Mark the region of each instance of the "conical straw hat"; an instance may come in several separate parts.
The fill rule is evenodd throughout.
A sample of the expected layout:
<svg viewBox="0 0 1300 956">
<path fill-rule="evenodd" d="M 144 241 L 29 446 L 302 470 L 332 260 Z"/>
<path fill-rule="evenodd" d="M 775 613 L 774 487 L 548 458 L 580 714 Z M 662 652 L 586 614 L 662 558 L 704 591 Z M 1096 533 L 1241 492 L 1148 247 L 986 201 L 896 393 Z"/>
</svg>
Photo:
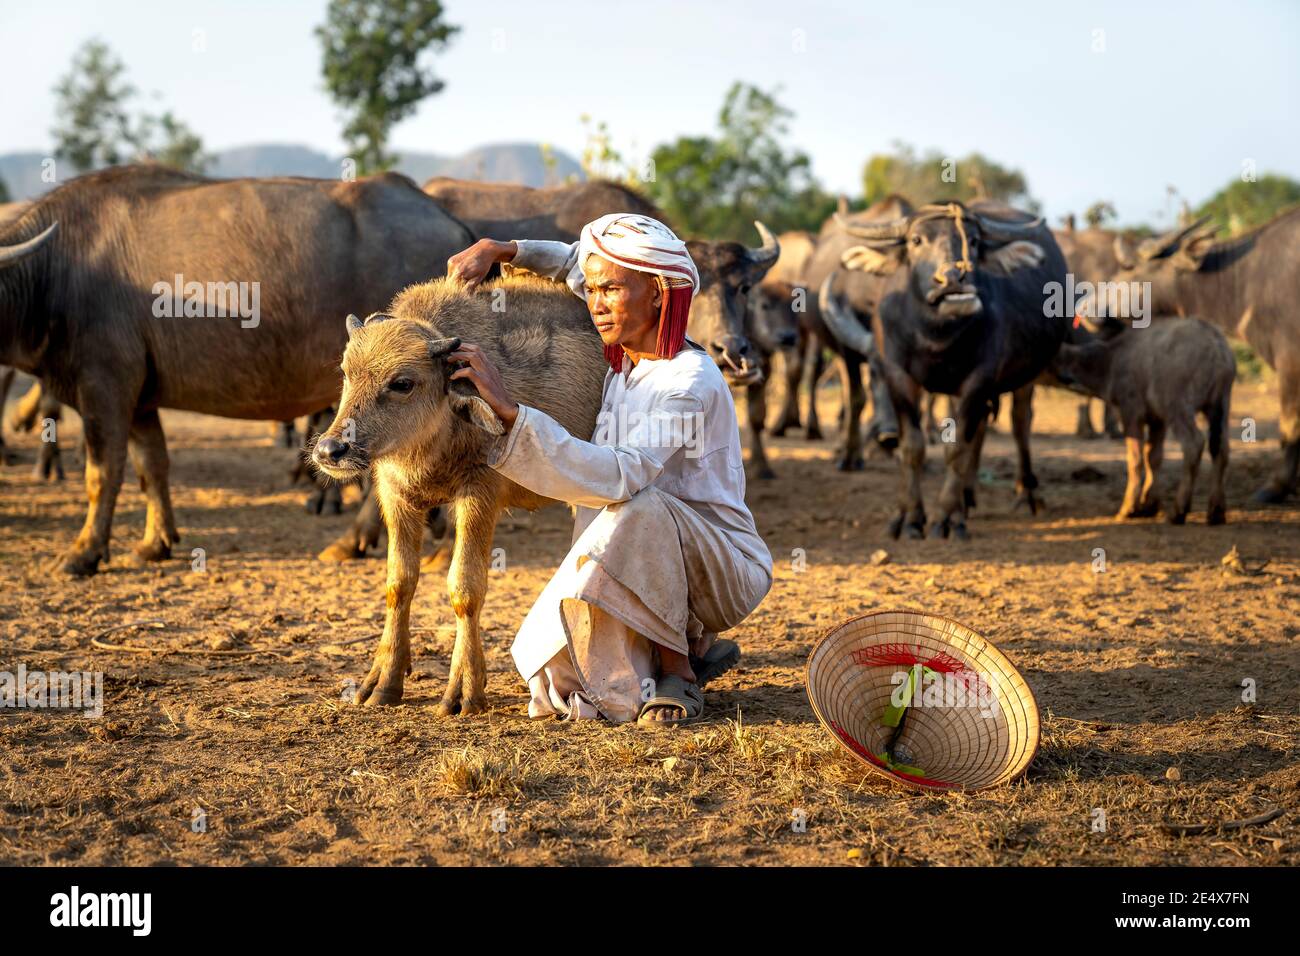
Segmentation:
<svg viewBox="0 0 1300 956">
<path fill-rule="evenodd" d="M 831 629 L 813 649 L 807 662 L 806 683 L 810 701 L 819 720 L 844 747 L 870 769 L 906 786 L 926 790 L 974 790 L 1010 782 L 1024 773 L 1037 751 L 1040 730 L 1036 699 L 1018 671 L 996 647 L 962 624 L 939 616 L 914 611 L 884 611 L 853 618 Z M 911 702 L 907 702 L 907 686 L 914 688 Z M 897 729 L 885 723 L 893 717 Z"/>
</svg>

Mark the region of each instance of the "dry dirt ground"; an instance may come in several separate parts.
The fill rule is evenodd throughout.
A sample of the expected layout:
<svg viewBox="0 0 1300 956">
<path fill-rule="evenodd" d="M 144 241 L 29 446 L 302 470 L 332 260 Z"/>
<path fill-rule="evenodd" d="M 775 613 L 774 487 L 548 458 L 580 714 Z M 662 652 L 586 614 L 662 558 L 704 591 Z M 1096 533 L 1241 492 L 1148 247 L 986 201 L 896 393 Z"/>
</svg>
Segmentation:
<svg viewBox="0 0 1300 956">
<path fill-rule="evenodd" d="M 0 862 L 26 864 L 1132 864 L 1288 865 L 1297 862 L 1300 706 L 1300 505 L 1254 508 L 1247 500 L 1277 456 L 1276 389 L 1266 383 L 1237 389 L 1233 417 L 1259 420 L 1259 442 L 1234 441 L 1227 527 L 1205 526 L 1203 482 L 1188 526 L 1110 520 L 1124 488 L 1121 444 L 1072 438 L 1074 399 L 1039 393 L 1035 453 L 1047 508 L 1035 518 L 1010 513 L 1013 458 L 1004 417 L 987 445 L 971 542 L 889 541 L 883 529 L 896 492 L 895 463 L 878 458 L 854 475 L 833 470 L 831 442 L 773 441 L 775 480 L 750 483 L 750 502 L 777 564 L 770 597 L 734 634 L 746 651 L 742 665 L 708 690 L 706 723 L 656 736 L 625 727 L 529 721 L 507 650 L 516 626 L 568 545 L 569 517 L 562 508 L 502 520 L 495 544 L 505 550 L 484 611 L 491 713 L 441 721 L 433 713 L 448 667 L 453 622 L 441 579 L 425 575 L 415 607 L 415 669 L 403 707 L 359 710 L 341 701 L 345 681 L 363 678 L 384 613 L 384 559 L 326 566 L 313 557 L 351 518 L 306 515 L 303 490 L 286 485 L 291 452 L 275 446 L 272 426 L 164 412 L 183 547 L 162 567 L 133 567 L 129 546 L 143 531 L 144 501 L 130 476 L 117 510 L 112 564 L 91 581 L 66 581 L 48 566 L 79 529 L 85 504 L 77 466 L 62 485 L 32 479 L 35 439 L 9 437 L 22 462 L 0 469 L 0 669 L 102 670 L 106 697 L 102 719 L 52 711 L 0 710 Z M 1043 711 L 1042 749 L 1024 780 L 996 791 L 936 796 L 904 792 L 868 773 L 816 724 L 801 682 L 810 647 L 836 621 L 882 607 L 928 609 L 964 621 L 1000 646 L 1021 668 Z M 1178 837 L 1160 823 L 1242 820 L 1279 806 L 1287 812 L 1268 824 Z M 150 654 L 95 650 L 90 642 L 110 628 L 158 621 L 166 628 L 124 627 L 104 640 L 154 648 Z M 1248 561 L 1270 563 L 1254 577 L 1223 573 L 1219 561 L 1235 544 Z M 931 446 L 925 492 L 932 503 L 939 485 L 939 451 Z M 74 415 L 62 434 L 75 466 L 78 426 Z M 1163 479 L 1171 486 L 1180 456 L 1171 442 Z M 206 550 L 207 571 L 191 570 L 191 548 Z M 1105 548 L 1108 570 L 1094 573 L 1093 550 Z M 867 557 L 883 546 L 892 560 L 874 567 Z M 826 421 L 834 421 L 833 393 L 823 394 Z M 1243 681 L 1253 681 L 1255 702 L 1243 702 Z"/>
</svg>

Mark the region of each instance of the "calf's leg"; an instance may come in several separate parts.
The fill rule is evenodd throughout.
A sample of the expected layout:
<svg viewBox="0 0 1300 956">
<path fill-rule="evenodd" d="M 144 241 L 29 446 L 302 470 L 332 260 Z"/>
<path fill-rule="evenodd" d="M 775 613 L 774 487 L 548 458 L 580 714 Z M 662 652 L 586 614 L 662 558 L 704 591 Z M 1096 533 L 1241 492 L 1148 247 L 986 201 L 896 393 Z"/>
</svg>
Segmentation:
<svg viewBox="0 0 1300 956">
<path fill-rule="evenodd" d="M 1145 474 L 1137 505 L 1132 514 L 1136 517 L 1152 517 L 1158 513 L 1160 506 L 1158 479 L 1159 472 L 1162 466 L 1166 427 L 1164 421 L 1150 420 L 1147 423 L 1147 436 L 1143 447 L 1144 455 L 1143 463 Z"/>
<path fill-rule="evenodd" d="M 1169 423 L 1169 427 L 1182 449 L 1183 457 L 1183 473 L 1177 490 L 1174 508 L 1167 516 L 1169 523 L 1179 525 L 1184 523 L 1190 507 L 1196 477 L 1205 442 L 1193 416 L 1176 418 Z"/>
<path fill-rule="evenodd" d="M 889 525 L 889 534 L 897 539 L 904 531 L 909 538 L 923 538 L 926 520 L 921 488 L 921 477 L 924 467 L 926 443 L 918 409 L 915 403 L 893 391 L 891 397 L 901 423 L 901 432 L 899 450 L 899 473 L 900 477 L 898 513 Z"/>
<path fill-rule="evenodd" d="M 404 500 L 392 489 L 384 487 L 384 511 L 388 532 L 388 553 L 385 627 L 371 668 L 354 699 L 357 704 L 373 705 L 392 705 L 401 702 L 405 677 L 410 669 L 410 607 L 418 582 L 420 570 L 420 547 L 424 530 L 424 511 Z M 377 486 L 372 492 L 372 498 L 378 499 L 381 489 Z"/>
<path fill-rule="evenodd" d="M 808 411 L 805 420 L 805 441 L 821 440 L 823 436 L 821 431 L 817 406 L 818 386 L 825 367 L 825 360 L 822 344 L 816 336 L 812 336 L 808 342 L 804 364 L 807 370 L 809 401 Z"/>
<path fill-rule="evenodd" d="M 799 347 L 782 349 L 781 356 L 783 373 L 784 393 L 776 422 L 771 431 L 774 436 L 783 436 L 788 428 L 798 428 L 800 424 L 799 401 L 799 391 L 803 370 L 803 350 Z"/>
<path fill-rule="evenodd" d="M 1125 434 L 1127 469 L 1127 479 L 1125 495 L 1120 508 L 1116 515 L 1116 520 L 1123 520 L 1136 516 L 1138 512 L 1143 482 L 1143 437 L 1144 425 L 1140 418 L 1134 417 L 1125 421 Z"/>
<path fill-rule="evenodd" d="M 750 434 L 751 468 L 756 477 L 760 479 L 770 479 L 775 476 L 766 456 L 763 437 L 767 406 L 766 400 L 768 371 L 770 367 L 770 359 L 763 358 L 764 377 L 762 382 L 746 386 L 747 417 Z"/>
<path fill-rule="evenodd" d="M 866 402 L 866 396 L 862 381 L 862 357 L 846 351 L 843 358 L 846 389 L 847 405 L 842 408 L 840 456 L 836 467 L 842 471 L 861 470 L 864 466 L 860 421 Z"/>
<path fill-rule="evenodd" d="M 447 582 L 450 602 L 457 619 L 457 632 L 446 693 L 438 708 L 439 716 L 468 715 L 481 712 L 487 708 L 485 667 L 480 628 L 480 616 L 488 585 L 489 564 L 497 510 L 494 498 L 486 495 L 462 498 L 455 502 L 456 529 L 452 560 Z"/>
<path fill-rule="evenodd" d="M 1207 525 L 1218 525 L 1226 522 L 1226 508 L 1225 479 L 1228 462 L 1230 442 L 1227 433 L 1230 424 L 1229 417 L 1230 393 L 1209 410 L 1209 438 L 1208 445 L 1213 465 L 1210 492 L 1207 510 Z"/>
</svg>

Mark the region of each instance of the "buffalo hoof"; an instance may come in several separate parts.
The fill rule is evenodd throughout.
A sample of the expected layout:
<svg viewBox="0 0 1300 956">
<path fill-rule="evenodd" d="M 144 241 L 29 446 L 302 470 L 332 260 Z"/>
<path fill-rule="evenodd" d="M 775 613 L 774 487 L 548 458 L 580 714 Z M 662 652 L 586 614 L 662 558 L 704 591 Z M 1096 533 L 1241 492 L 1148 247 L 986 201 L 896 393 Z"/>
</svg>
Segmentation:
<svg viewBox="0 0 1300 956">
<path fill-rule="evenodd" d="M 912 523 L 905 526 L 906 537 L 911 540 L 923 540 L 925 536 L 924 524 L 918 524 Z"/>
<path fill-rule="evenodd" d="M 451 549 L 445 545 L 438 548 L 434 554 L 424 557 L 421 562 L 421 573 L 444 573 L 450 568 L 451 560 Z"/>
<path fill-rule="evenodd" d="M 318 560 L 329 563 L 342 563 L 363 558 L 366 550 L 359 548 L 349 540 L 342 539 L 334 542 L 318 554 Z"/>
<path fill-rule="evenodd" d="M 891 538 L 895 539 L 899 538 L 903 528 L 904 516 L 898 515 L 890 520 L 887 527 L 888 532 Z"/>
<path fill-rule="evenodd" d="M 847 455 L 842 455 L 837 462 L 836 466 L 838 470 L 847 472 L 864 470 L 865 462 L 862 455 L 859 453 L 851 456 Z"/>
<path fill-rule="evenodd" d="M 1216 507 L 1211 507 L 1207 512 L 1207 525 L 1215 526 L 1226 524 L 1226 509 L 1222 506 Z"/>
<path fill-rule="evenodd" d="M 970 535 L 965 524 L 957 524 L 953 526 L 952 535 L 955 540 L 963 541 L 967 541 L 970 539 Z"/>
<path fill-rule="evenodd" d="M 1258 503 L 1267 504 L 1281 504 L 1285 502 L 1289 494 L 1287 490 L 1279 487 L 1275 484 L 1271 484 L 1258 489 L 1253 496 L 1253 500 Z"/>
<path fill-rule="evenodd" d="M 88 577 L 96 574 L 103 557 L 98 551 L 74 551 L 69 554 L 62 563 L 61 569 L 63 573 L 73 577 Z"/>
<path fill-rule="evenodd" d="M 393 706 L 401 703 L 403 694 L 404 676 L 399 673 L 376 662 L 357 692 L 353 703 L 359 706 Z"/>
<path fill-rule="evenodd" d="M 964 505 L 967 510 L 973 510 L 976 506 L 976 495 L 973 488 L 963 488 L 963 495 Z"/>
<path fill-rule="evenodd" d="M 819 428 L 810 427 L 805 430 L 804 436 L 804 440 L 809 441 L 819 441 L 823 440 L 823 434 Z"/>
<path fill-rule="evenodd" d="M 755 477 L 759 480 L 769 480 L 773 479 L 777 476 L 770 466 L 766 466 L 766 465 L 756 470 Z"/>
<path fill-rule="evenodd" d="M 1013 512 L 1022 512 L 1026 510 L 1033 516 L 1037 514 L 1041 504 L 1038 498 L 1030 491 L 1021 490 L 1016 497 L 1012 508 Z"/>
<path fill-rule="evenodd" d="M 1169 513 L 1167 516 L 1167 520 L 1170 525 L 1181 525 L 1185 524 L 1187 512 L 1181 512 L 1175 511 Z"/>
<path fill-rule="evenodd" d="M 945 519 L 934 522 L 929 529 L 928 536 L 931 540 L 945 539 L 949 536 L 950 528 L 949 522 Z"/>
</svg>

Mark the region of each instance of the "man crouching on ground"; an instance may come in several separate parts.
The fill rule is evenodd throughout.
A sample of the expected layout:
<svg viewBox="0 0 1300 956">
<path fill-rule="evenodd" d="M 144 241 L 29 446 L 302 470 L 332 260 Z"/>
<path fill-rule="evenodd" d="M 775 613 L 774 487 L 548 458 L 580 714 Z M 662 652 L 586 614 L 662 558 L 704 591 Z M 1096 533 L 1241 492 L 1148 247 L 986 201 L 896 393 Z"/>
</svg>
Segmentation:
<svg viewBox="0 0 1300 956">
<path fill-rule="evenodd" d="M 699 286 L 699 275 L 684 243 L 659 221 L 635 214 L 612 214 L 586 225 L 577 243 L 481 240 L 448 261 L 448 274 L 472 285 L 481 281 L 495 262 L 564 282 L 587 304 L 609 361 L 600 416 L 592 441 L 578 440 L 546 414 L 512 400 L 492 362 L 473 344 L 464 344 L 450 357 L 466 364 L 451 376 L 468 379 L 508 429 L 492 466 L 511 480 L 541 495 L 578 506 L 572 548 L 528 614 L 512 646 L 512 656 L 530 691 L 530 717 L 606 718 L 656 728 L 693 722 L 703 714 L 702 685 L 736 664 L 740 648 L 716 635 L 741 623 L 772 587 L 772 559 L 744 502 L 745 479 L 732 394 L 712 358 L 684 336 L 692 296 Z"/>
</svg>

